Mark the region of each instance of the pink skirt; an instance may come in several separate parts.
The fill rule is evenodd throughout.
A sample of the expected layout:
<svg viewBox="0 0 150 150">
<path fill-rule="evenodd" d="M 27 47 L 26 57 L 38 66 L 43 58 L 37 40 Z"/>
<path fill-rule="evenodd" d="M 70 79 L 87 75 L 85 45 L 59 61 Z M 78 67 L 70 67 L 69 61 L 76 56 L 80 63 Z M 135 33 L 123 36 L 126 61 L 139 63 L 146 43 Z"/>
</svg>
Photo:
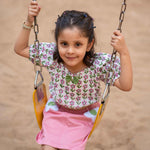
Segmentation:
<svg viewBox="0 0 150 150">
<path fill-rule="evenodd" d="M 43 113 L 44 117 L 43 116 L 42 128 L 40 132 L 38 134 L 36 138 L 37 143 L 40 144 L 44 145 L 48 145 L 55 148 L 71 150 L 84 150 L 86 145 L 87 140 L 94 123 L 94 119 L 87 115 L 89 111 L 93 109 L 98 110 L 99 106 L 99 103 L 96 103 L 89 106 L 80 110 L 73 110 L 64 108 L 64 107 L 57 104 L 51 99 L 46 105 L 45 109 Z M 47 104 L 52 104 L 51 106 Z"/>
</svg>

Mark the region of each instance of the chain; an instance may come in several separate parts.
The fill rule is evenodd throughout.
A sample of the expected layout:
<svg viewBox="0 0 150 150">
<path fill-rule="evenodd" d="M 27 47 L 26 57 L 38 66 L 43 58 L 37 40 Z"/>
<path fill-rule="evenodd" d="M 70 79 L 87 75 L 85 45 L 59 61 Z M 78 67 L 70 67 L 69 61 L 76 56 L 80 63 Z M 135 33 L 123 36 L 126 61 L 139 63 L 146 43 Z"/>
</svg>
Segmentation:
<svg viewBox="0 0 150 150">
<path fill-rule="evenodd" d="M 110 85 L 111 83 L 112 85 L 112 81 L 114 74 L 114 70 L 111 69 L 114 68 L 114 63 L 116 59 L 116 56 L 117 52 L 114 48 L 113 51 L 111 55 L 110 66 L 108 69 L 107 73 L 106 74 L 105 83 L 105 87 L 102 97 L 101 103 L 104 104 L 100 113 L 100 115 L 103 111 L 105 107 L 105 102 L 107 101 L 110 91 Z M 121 8 L 119 19 L 119 23 L 118 30 L 120 30 L 121 33 L 122 31 L 121 26 L 122 28 L 122 23 L 124 20 L 124 16 L 126 8 L 126 0 L 123 0 L 123 2 Z M 108 82 L 108 77 L 110 76 L 110 72 L 112 71 L 111 80 L 110 84 Z"/>
<path fill-rule="evenodd" d="M 119 25 L 117 30 L 121 30 L 119 31 L 122 32 L 121 26 L 122 28 L 122 23 L 124 20 L 124 16 L 126 8 L 126 0 L 124 0 L 122 4 L 119 18 Z M 114 61 L 115 63 L 116 57 L 117 52 L 114 48 L 111 56 L 111 61 L 110 66 L 107 73 L 106 74 L 105 84 L 107 84 L 107 82 L 109 75 L 110 72 L 114 66 Z M 112 76 L 113 78 L 114 75 L 114 70 Z M 112 84 L 112 80 L 111 78 L 111 82 Z"/>
<path fill-rule="evenodd" d="M 34 29 L 35 37 L 34 46 L 36 51 L 36 55 L 34 59 L 34 68 L 35 72 L 39 71 L 42 72 L 42 66 L 41 62 L 39 58 L 39 40 L 38 39 L 39 27 L 37 23 L 37 19 L 35 15 L 34 20 Z M 36 61 L 38 60 L 40 68 L 40 70 L 37 69 Z M 32 0 L 35 1 L 37 0 Z"/>
<path fill-rule="evenodd" d="M 119 22 L 118 31 L 119 29 L 121 33 L 122 31 L 121 29 L 122 25 L 123 20 L 124 22 L 124 17 L 126 9 L 127 3 L 126 5 L 126 0 L 124 0 L 122 4 L 121 9 L 119 20 Z"/>
</svg>

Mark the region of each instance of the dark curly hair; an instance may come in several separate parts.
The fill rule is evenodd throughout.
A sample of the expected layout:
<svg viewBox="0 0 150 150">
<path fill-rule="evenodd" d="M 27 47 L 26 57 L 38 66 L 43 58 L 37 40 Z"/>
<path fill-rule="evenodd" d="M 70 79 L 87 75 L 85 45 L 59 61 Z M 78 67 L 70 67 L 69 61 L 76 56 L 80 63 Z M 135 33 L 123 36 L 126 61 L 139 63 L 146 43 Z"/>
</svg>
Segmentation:
<svg viewBox="0 0 150 150">
<path fill-rule="evenodd" d="M 94 28 L 95 28 L 94 24 L 94 20 L 93 19 L 88 13 L 84 12 L 76 11 L 77 10 L 73 10 L 69 11 L 64 11 L 60 17 L 59 15 L 56 23 L 55 34 L 56 47 L 55 51 L 53 55 L 53 59 L 58 61 L 58 63 L 63 62 L 59 54 L 57 43 L 58 43 L 58 37 L 60 32 L 64 29 L 68 27 L 72 27 L 74 26 L 78 27 L 79 31 L 80 29 L 81 31 L 85 37 L 88 37 L 88 43 L 91 43 L 94 39 L 94 42 L 92 48 L 91 47 L 90 51 L 86 52 L 85 56 L 83 60 L 83 61 L 89 68 L 93 63 L 95 54 L 94 47 L 96 39 L 95 38 Z"/>
</svg>

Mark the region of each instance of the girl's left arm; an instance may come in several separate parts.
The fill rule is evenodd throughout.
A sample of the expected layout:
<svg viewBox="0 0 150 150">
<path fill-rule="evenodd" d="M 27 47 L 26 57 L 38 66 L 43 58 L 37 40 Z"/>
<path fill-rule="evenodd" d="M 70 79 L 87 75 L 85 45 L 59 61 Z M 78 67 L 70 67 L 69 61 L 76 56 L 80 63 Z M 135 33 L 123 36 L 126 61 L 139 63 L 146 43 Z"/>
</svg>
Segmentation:
<svg viewBox="0 0 150 150">
<path fill-rule="evenodd" d="M 125 42 L 124 36 L 119 32 L 121 31 L 117 30 L 115 31 L 114 32 L 112 36 L 111 43 L 111 44 L 113 47 L 120 55 L 121 71 L 120 78 L 115 81 L 114 85 L 120 89 L 124 91 L 130 91 L 132 87 L 133 79 L 132 66 L 129 52 L 127 46 Z"/>
</svg>

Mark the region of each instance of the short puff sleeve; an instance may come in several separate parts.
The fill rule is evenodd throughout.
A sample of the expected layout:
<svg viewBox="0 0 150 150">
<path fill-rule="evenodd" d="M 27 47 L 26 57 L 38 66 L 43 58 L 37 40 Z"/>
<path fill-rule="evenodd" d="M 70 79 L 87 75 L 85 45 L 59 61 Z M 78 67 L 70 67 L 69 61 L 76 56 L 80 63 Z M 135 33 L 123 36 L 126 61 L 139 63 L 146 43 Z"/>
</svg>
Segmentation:
<svg viewBox="0 0 150 150">
<path fill-rule="evenodd" d="M 36 59 L 36 64 L 39 65 L 39 60 L 40 58 L 40 60 L 42 64 L 43 67 L 48 67 L 52 65 L 53 61 L 53 55 L 56 45 L 55 43 L 51 43 L 41 42 L 39 45 L 39 55 L 39 59 L 38 59 Z M 32 45 L 30 45 L 29 52 L 29 60 L 33 62 L 34 64 L 34 59 L 36 55 L 36 50 L 34 44 Z"/>
<path fill-rule="evenodd" d="M 109 74 L 107 82 L 108 83 L 111 85 L 114 85 L 115 80 L 119 78 L 120 77 L 121 69 L 120 65 L 120 61 L 119 57 L 116 57 L 116 59 L 114 63 L 114 66 L 110 69 L 112 70 L 108 71 L 110 67 L 111 59 L 111 55 L 106 53 L 97 53 L 96 56 L 96 60 L 95 58 L 94 65 L 96 66 L 97 74 L 98 79 L 104 82 L 105 82 L 107 72 L 109 72 Z M 113 72 L 114 70 L 114 74 L 112 77 Z"/>
</svg>

